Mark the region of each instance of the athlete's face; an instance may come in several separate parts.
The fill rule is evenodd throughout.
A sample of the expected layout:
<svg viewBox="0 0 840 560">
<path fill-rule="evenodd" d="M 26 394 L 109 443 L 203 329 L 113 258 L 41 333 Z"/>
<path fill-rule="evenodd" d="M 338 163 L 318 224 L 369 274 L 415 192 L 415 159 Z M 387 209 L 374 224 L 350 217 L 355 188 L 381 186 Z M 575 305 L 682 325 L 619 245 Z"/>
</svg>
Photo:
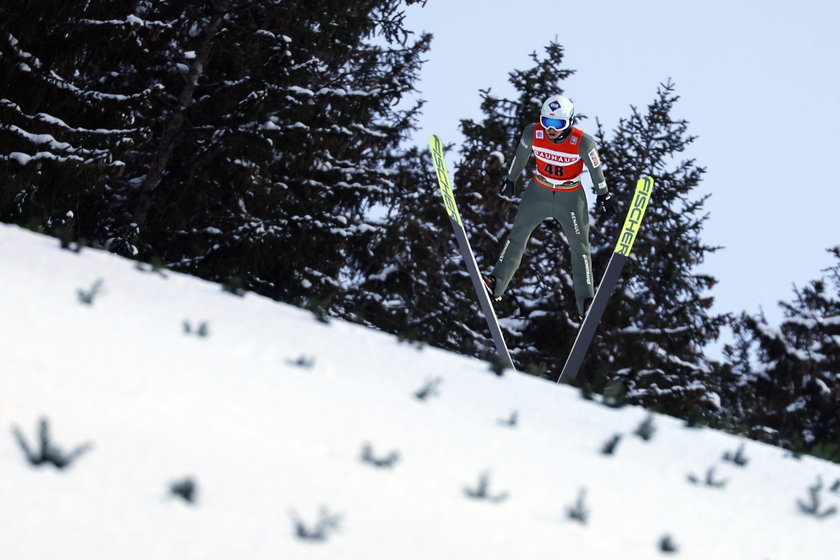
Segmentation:
<svg viewBox="0 0 840 560">
<path fill-rule="evenodd" d="M 554 128 L 550 128 L 546 129 L 546 131 L 547 136 L 552 140 L 553 140 L 557 139 L 561 134 L 563 132 Z"/>
</svg>

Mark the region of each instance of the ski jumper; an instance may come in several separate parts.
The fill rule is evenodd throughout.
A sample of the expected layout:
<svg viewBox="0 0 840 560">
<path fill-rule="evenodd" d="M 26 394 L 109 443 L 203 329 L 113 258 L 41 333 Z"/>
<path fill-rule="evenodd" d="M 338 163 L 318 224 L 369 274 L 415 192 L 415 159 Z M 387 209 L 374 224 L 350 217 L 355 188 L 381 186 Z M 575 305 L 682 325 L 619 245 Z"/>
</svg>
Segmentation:
<svg viewBox="0 0 840 560">
<path fill-rule="evenodd" d="M 546 219 L 552 217 L 559 222 L 568 240 L 571 253 L 573 280 L 578 312 L 584 316 L 584 299 L 594 297 L 594 285 L 589 243 L 589 216 L 585 194 L 580 178 L 586 167 L 599 195 L 608 192 L 594 138 L 577 128 L 554 141 L 549 139 L 540 123 L 525 126 L 507 177 L 513 183 L 522 172 L 533 151 L 536 168 L 522 195 L 515 220 L 492 274 L 496 279 L 495 298 L 503 294 L 520 264 L 527 242 L 535 228 Z"/>
</svg>

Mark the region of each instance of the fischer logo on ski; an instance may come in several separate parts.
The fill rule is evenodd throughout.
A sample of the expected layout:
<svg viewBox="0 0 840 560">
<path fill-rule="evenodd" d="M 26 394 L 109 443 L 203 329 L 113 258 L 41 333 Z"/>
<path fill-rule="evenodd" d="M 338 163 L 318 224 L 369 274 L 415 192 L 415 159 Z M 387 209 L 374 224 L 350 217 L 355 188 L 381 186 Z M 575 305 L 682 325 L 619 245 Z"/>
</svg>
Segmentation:
<svg viewBox="0 0 840 560">
<path fill-rule="evenodd" d="M 557 380 L 558 384 L 564 378 L 570 380 L 576 377 L 606 307 L 607 302 L 614 291 L 625 263 L 628 259 L 647 208 L 655 180 L 648 176 L 641 176 L 637 182 L 635 192 L 617 243 L 594 297 L 593 301 L 582 323 L 569 355 L 561 373 Z"/>
<path fill-rule="evenodd" d="M 442 142 L 439 137 L 433 135 L 430 141 L 431 151 L 441 192 L 447 212 L 450 218 L 456 222 L 459 226 L 463 226 L 455 201 L 453 191 L 452 191 L 448 173 L 444 159 Z"/>
<path fill-rule="evenodd" d="M 485 318 L 497 351 L 501 366 L 515 370 L 490 298 L 486 290 L 457 207 L 444 158 L 442 140 L 434 134 L 430 140 L 430 147 L 440 190 L 460 251 L 468 269 L 480 306 Z"/>
<path fill-rule="evenodd" d="M 640 223 L 645 213 L 653 186 L 653 179 L 646 176 L 640 179 L 632 202 L 630 210 L 629 209 L 615 252 L 628 257 L 637 235 Z"/>
</svg>

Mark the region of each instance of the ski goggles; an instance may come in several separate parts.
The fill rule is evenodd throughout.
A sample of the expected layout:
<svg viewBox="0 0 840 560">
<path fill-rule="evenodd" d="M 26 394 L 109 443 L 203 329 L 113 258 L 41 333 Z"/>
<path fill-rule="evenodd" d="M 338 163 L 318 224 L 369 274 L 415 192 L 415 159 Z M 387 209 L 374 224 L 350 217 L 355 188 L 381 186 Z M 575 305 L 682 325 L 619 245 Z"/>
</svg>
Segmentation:
<svg viewBox="0 0 840 560">
<path fill-rule="evenodd" d="M 567 128 L 570 124 L 570 119 L 553 118 L 549 117 L 541 116 L 540 121 L 543 127 L 547 129 L 552 128 L 558 130 L 563 130 Z"/>
</svg>

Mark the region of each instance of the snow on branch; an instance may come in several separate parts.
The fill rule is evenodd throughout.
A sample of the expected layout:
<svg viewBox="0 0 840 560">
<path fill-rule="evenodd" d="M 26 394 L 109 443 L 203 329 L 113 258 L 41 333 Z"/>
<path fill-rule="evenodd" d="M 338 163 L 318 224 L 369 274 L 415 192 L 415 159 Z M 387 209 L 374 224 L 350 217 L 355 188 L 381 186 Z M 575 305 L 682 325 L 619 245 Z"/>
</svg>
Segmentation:
<svg viewBox="0 0 840 560">
<path fill-rule="evenodd" d="M 60 89 L 73 92 L 85 100 L 100 101 L 111 100 L 122 101 L 136 99 L 141 99 L 148 96 L 150 92 L 156 89 L 160 89 L 164 86 L 157 84 L 138 93 L 128 95 L 120 94 L 114 94 L 90 90 L 83 90 L 74 85 L 55 72 L 51 70 L 44 77 L 36 73 L 36 77 Z M 18 47 L 19 42 L 11 33 L 7 33 L 7 39 L 14 53 L 19 59 L 27 61 L 25 63 L 21 62 L 20 68 L 25 71 L 31 71 L 31 68 L 39 69 L 43 66 L 42 62 L 36 57 L 30 53 L 25 51 Z"/>
<path fill-rule="evenodd" d="M 0 108 L 4 108 L 14 112 L 24 119 L 58 127 L 69 132 L 107 136 L 108 135 L 123 135 L 137 133 L 143 130 L 142 128 L 120 129 L 92 129 L 80 127 L 74 127 L 69 125 L 64 121 L 52 115 L 44 113 L 39 113 L 32 115 L 24 112 L 20 106 L 13 102 L 7 99 L 0 99 Z"/>
<path fill-rule="evenodd" d="M 57 155 L 50 152 L 39 152 L 33 155 L 26 154 L 21 152 L 13 152 L 7 155 L 0 154 L 0 161 L 9 161 L 13 160 L 22 165 L 26 165 L 31 162 L 36 162 L 44 160 L 49 160 L 59 162 L 75 162 L 87 165 L 92 165 L 97 164 L 112 167 L 123 167 L 125 163 L 119 160 L 108 162 L 102 159 L 87 159 L 74 155 Z"/>
<path fill-rule="evenodd" d="M 387 138 L 388 135 L 357 123 L 351 123 L 349 127 L 360 131 L 371 136 L 379 138 Z"/>
<path fill-rule="evenodd" d="M 0 159 L 17 161 L 21 165 L 26 165 L 32 161 L 49 160 L 64 162 L 74 161 L 85 164 L 104 164 L 116 167 L 125 165 L 120 161 L 109 162 L 111 155 L 108 149 L 87 149 L 56 140 L 51 134 L 34 134 L 24 130 L 15 125 L 0 125 L 0 130 L 7 131 L 33 145 L 39 150 L 33 155 L 21 152 L 13 152 L 7 155 L 0 155 Z"/>
<path fill-rule="evenodd" d="M 31 53 L 24 51 L 18 47 L 19 41 L 11 33 L 7 33 L 6 35 L 9 45 L 11 46 L 14 53 L 18 58 L 29 61 L 25 68 L 21 68 L 25 71 L 29 71 L 29 64 L 36 68 L 40 68 L 42 65 L 41 61 L 31 54 Z"/>
<path fill-rule="evenodd" d="M 620 332 L 626 334 L 653 334 L 657 335 L 662 334 L 677 334 L 691 331 L 695 327 L 687 325 L 685 326 L 666 328 L 643 328 L 632 326 L 620 329 Z"/>
<path fill-rule="evenodd" d="M 48 76 L 44 78 L 45 81 L 58 88 L 75 93 L 85 100 L 98 101 L 126 101 L 130 100 L 141 99 L 148 96 L 150 92 L 156 89 L 162 89 L 162 85 L 158 84 L 137 93 L 125 95 L 126 94 L 115 94 L 92 90 L 84 90 L 78 87 L 66 80 L 55 72 L 51 70 Z"/>
<path fill-rule="evenodd" d="M 114 26 L 121 27 L 125 26 L 151 28 L 161 28 L 172 29 L 173 25 L 167 22 L 150 20 L 145 20 L 130 13 L 125 19 L 98 20 L 88 19 L 81 19 L 77 21 L 82 24 L 94 26 Z"/>
<path fill-rule="evenodd" d="M 0 125 L 0 130 L 7 130 L 18 136 L 25 139 L 33 144 L 39 145 L 57 151 L 73 151 L 73 147 L 67 143 L 58 141 L 52 136 L 48 134 L 33 134 L 26 131 L 15 125 Z"/>
</svg>

